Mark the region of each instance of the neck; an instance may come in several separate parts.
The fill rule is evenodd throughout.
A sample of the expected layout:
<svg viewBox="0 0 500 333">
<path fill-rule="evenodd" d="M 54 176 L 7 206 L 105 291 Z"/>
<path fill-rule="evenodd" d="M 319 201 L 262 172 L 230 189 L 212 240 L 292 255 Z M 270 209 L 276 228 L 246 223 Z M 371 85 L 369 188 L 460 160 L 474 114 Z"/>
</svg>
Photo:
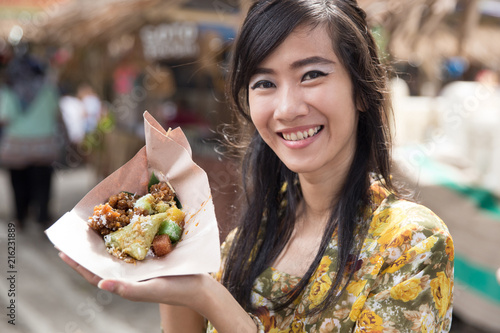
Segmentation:
<svg viewBox="0 0 500 333">
<path fill-rule="evenodd" d="M 326 182 L 313 180 L 303 176 L 299 176 L 303 197 L 303 206 L 300 212 L 310 218 L 320 218 L 329 215 L 332 207 L 338 200 L 339 192 L 342 185 L 341 180 L 336 178 Z"/>
<path fill-rule="evenodd" d="M 311 224 L 325 226 L 335 206 L 340 198 L 342 188 L 346 181 L 350 169 L 353 162 L 355 153 L 353 148 L 353 152 L 334 165 L 330 165 L 315 172 L 307 173 L 299 173 L 299 179 L 303 197 L 303 201 L 298 213 L 299 220 L 303 220 L 303 222 L 307 227 L 311 227 Z"/>
</svg>

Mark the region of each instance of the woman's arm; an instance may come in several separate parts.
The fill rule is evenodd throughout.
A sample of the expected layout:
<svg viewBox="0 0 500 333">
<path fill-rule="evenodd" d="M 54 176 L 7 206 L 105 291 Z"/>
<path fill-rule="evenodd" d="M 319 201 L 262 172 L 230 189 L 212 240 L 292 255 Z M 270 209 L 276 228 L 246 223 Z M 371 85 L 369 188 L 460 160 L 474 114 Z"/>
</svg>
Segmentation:
<svg viewBox="0 0 500 333">
<path fill-rule="evenodd" d="M 176 313 L 181 314 L 185 319 L 193 318 L 197 321 L 202 323 L 201 317 L 207 318 L 219 333 L 253 333 L 257 332 L 257 327 L 250 316 L 231 295 L 227 289 L 208 274 L 163 277 L 140 282 L 131 282 L 115 280 L 102 280 L 62 253 L 61 258 L 88 281 L 102 289 L 112 292 L 126 299 L 134 301 L 149 302 L 165 304 L 176 307 L 162 307 L 162 320 L 168 320 L 164 325 L 182 325 L 182 318 L 175 317 Z M 200 316 L 193 316 L 197 312 Z"/>
<path fill-rule="evenodd" d="M 199 304 L 193 308 L 210 321 L 218 333 L 254 333 L 258 332 L 258 328 L 250 316 L 239 304 L 225 287 L 214 279 L 209 275 L 204 275 L 205 281 L 205 285 L 201 288 L 203 296 L 199 300 Z"/>
<path fill-rule="evenodd" d="M 194 311 L 189 308 L 181 306 L 175 306 L 163 304 L 160 304 L 159 307 L 161 322 L 161 326 L 163 330 L 163 333 L 182 332 L 191 333 L 198 333 L 203 332 L 203 328 L 205 324 L 205 319 L 201 315 Z"/>
</svg>

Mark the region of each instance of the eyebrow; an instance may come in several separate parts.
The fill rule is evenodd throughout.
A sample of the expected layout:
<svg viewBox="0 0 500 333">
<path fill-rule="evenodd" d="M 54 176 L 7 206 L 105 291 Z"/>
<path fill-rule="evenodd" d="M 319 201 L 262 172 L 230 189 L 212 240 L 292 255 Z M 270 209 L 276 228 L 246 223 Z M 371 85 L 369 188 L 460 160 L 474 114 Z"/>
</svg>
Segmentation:
<svg viewBox="0 0 500 333">
<path fill-rule="evenodd" d="M 297 69 L 312 64 L 335 64 L 335 62 L 331 60 L 318 56 L 314 56 L 310 57 L 298 60 L 292 63 L 290 66 L 291 69 Z M 255 70 L 254 76 L 256 74 L 274 74 L 275 72 L 273 69 L 260 67 Z"/>
<path fill-rule="evenodd" d="M 293 62 L 290 66 L 292 69 L 296 69 L 312 64 L 334 64 L 335 62 L 331 60 L 318 56 L 312 56 L 314 57 L 310 57 Z"/>
</svg>

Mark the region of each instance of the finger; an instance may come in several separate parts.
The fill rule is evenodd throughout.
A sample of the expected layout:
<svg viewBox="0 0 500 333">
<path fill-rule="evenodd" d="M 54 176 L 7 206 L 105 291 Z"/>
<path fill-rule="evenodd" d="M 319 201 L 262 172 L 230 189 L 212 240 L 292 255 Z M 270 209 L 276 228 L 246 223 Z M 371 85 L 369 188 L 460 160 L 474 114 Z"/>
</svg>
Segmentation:
<svg viewBox="0 0 500 333">
<path fill-rule="evenodd" d="M 97 286 L 99 282 L 101 279 L 100 277 L 92 273 L 62 252 L 59 252 L 59 257 L 67 264 L 86 279 L 88 282 L 95 286 Z"/>
<path fill-rule="evenodd" d="M 97 286 L 101 289 L 114 293 L 126 299 L 141 302 L 149 302 L 162 303 L 162 294 L 156 291 L 165 286 L 163 285 L 169 283 L 165 280 L 159 279 L 152 280 L 139 282 L 131 282 L 119 280 L 101 280 Z"/>
</svg>

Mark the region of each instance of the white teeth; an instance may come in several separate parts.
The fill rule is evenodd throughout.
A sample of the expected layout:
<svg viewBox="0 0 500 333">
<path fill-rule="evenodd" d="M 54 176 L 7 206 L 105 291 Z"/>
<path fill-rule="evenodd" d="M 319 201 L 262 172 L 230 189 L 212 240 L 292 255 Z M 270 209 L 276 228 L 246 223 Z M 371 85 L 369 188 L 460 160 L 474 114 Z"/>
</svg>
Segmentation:
<svg viewBox="0 0 500 333">
<path fill-rule="evenodd" d="M 296 141 L 306 139 L 315 135 L 321 128 L 321 126 L 318 126 L 305 131 L 299 131 L 295 133 L 290 133 L 288 134 L 282 133 L 283 138 L 288 141 Z"/>
</svg>

